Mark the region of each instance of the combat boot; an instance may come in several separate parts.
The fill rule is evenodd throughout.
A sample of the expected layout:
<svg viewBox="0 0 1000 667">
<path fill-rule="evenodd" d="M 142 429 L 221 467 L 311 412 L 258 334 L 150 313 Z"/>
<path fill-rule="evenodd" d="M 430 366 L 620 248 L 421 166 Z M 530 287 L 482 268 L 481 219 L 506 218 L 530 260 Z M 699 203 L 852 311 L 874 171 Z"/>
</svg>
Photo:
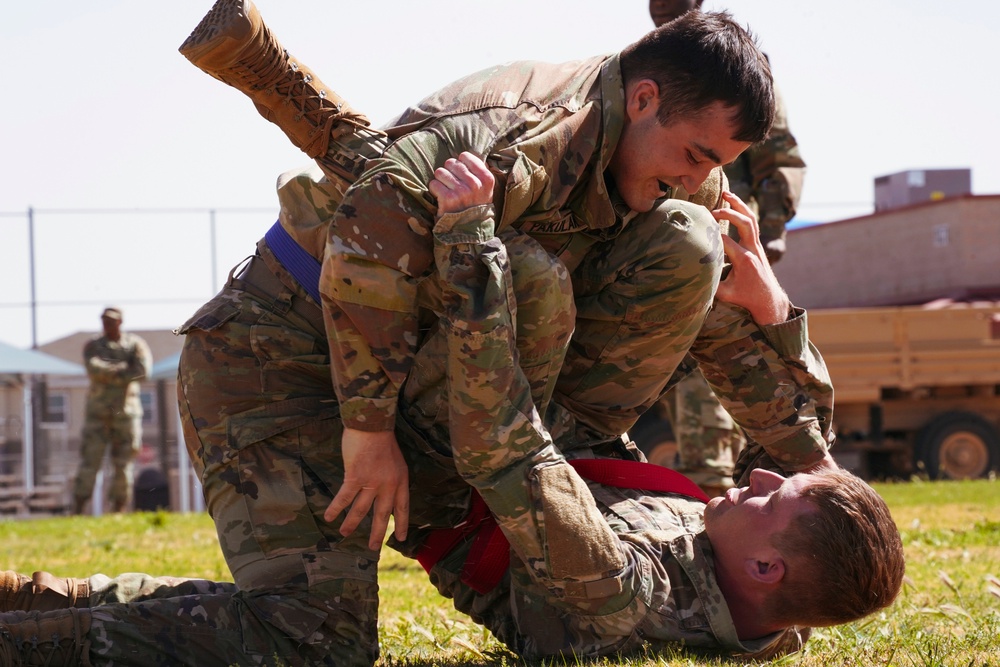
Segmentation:
<svg viewBox="0 0 1000 667">
<path fill-rule="evenodd" d="M 218 0 L 178 50 L 198 68 L 247 95 L 264 118 L 278 126 L 294 144 L 315 160 L 327 175 L 352 183 L 364 169 L 367 159 L 381 154 L 385 144 L 383 134 L 369 128 L 369 120 L 321 82 L 309 69 L 290 56 L 273 35 L 250 0 Z"/>
<path fill-rule="evenodd" d="M 90 642 L 87 636 L 91 625 L 91 616 L 89 611 L 71 609 L 45 613 L 13 612 L 0 615 L 0 665 L 7 666 L 79 665 L 92 666 L 89 655 Z"/>
<path fill-rule="evenodd" d="M 11 611 L 49 611 L 77 607 L 89 607 L 90 583 L 89 579 L 58 578 L 47 572 L 35 572 L 31 577 L 11 571 L 2 571 L 0 575 L 0 613 Z"/>
<path fill-rule="evenodd" d="M 2 571 L 0 574 L 0 613 L 17 609 L 19 609 L 22 603 L 23 593 L 25 589 L 30 590 L 31 578 L 13 571 Z"/>
</svg>

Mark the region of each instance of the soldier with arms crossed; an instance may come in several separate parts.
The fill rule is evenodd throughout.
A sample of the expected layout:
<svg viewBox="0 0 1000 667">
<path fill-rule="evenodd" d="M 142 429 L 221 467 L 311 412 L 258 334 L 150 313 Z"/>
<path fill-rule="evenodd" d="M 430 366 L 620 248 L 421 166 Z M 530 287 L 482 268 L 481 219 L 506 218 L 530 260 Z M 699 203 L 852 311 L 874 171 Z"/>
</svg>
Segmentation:
<svg viewBox="0 0 1000 667">
<path fill-rule="evenodd" d="M 140 398 L 140 382 L 148 376 L 152 363 L 152 356 L 147 343 L 141 337 L 121 330 L 123 318 L 120 308 L 108 307 L 101 314 L 103 335 L 94 338 L 85 345 L 83 354 L 90 384 L 87 396 L 85 423 L 82 435 L 80 463 L 73 487 L 74 513 L 81 514 L 93 491 L 97 474 L 103 464 L 105 453 L 109 451 L 113 470 L 108 492 L 112 511 L 121 512 L 127 508 L 131 500 L 133 487 L 133 462 L 141 444 L 143 411 Z"/>
</svg>

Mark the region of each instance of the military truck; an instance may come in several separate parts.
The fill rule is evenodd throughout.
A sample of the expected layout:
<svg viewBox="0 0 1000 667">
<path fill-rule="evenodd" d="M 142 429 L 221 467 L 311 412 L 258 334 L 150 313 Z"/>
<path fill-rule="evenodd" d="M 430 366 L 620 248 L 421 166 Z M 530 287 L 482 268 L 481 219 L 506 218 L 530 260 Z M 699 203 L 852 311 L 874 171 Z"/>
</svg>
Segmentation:
<svg viewBox="0 0 1000 667">
<path fill-rule="evenodd" d="M 773 269 L 794 303 L 809 310 L 809 334 L 828 364 L 835 391 L 834 426 L 839 438 L 832 452 L 841 464 L 866 477 L 905 476 L 915 473 L 932 477 L 981 477 L 1000 470 L 1000 196 L 939 192 L 936 172 L 915 172 L 900 179 L 900 192 L 877 180 L 875 214 L 788 231 L 788 253 Z M 655 406 L 629 433 L 652 461 L 669 466 L 676 462 L 676 448 L 661 406 Z M 881 186 L 890 187 L 884 194 L 900 200 L 878 203 Z"/>
<path fill-rule="evenodd" d="M 831 452 L 839 464 L 866 478 L 906 477 L 917 473 L 933 478 L 977 478 L 1000 470 L 1000 302 L 978 303 L 949 303 L 879 308 L 816 309 L 809 312 L 809 335 L 825 359 L 835 388 L 834 429 L 838 438 Z M 676 446 L 663 407 L 659 405 L 643 416 L 630 434 L 651 462 L 672 467 L 676 464 Z"/>
<path fill-rule="evenodd" d="M 904 476 L 921 472 L 932 478 L 976 478 L 1000 469 L 1000 303 L 948 303 L 897 307 L 812 310 L 809 314 L 810 336 L 827 362 L 835 390 L 834 427 L 838 437 L 832 452 L 840 464 L 866 477 Z"/>
<path fill-rule="evenodd" d="M 787 255 L 773 268 L 794 303 L 809 309 L 810 335 L 828 363 L 835 390 L 834 421 L 839 440 L 832 453 L 844 464 L 869 477 L 923 473 L 930 477 L 980 477 L 1000 468 L 1000 240 L 1000 195 L 968 195 L 971 176 L 966 170 L 917 170 L 875 179 L 875 212 L 870 215 L 789 231 Z M 953 187 L 948 183 L 957 176 L 964 177 Z"/>
</svg>

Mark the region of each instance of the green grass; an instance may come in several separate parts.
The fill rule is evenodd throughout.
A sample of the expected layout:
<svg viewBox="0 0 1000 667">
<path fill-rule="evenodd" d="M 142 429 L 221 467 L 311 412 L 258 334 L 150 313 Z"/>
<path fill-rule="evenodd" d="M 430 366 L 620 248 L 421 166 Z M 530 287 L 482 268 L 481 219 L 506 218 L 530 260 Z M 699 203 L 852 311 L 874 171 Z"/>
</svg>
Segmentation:
<svg viewBox="0 0 1000 667">
<path fill-rule="evenodd" d="M 876 485 L 891 507 L 903 537 L 907 558 L 907 579 L 898 601 L 883 613 L 857 623 L 814 631 L 806 651 L 766 664 L 811 667 L 870 665 L 909 667 L 974 667 L 1000 665 L 1000 482 L 983 480 L 968 482 L 915 482 Z M 84 577 L 99 571 L 110 575 L 129 571 L 230 580 L 210 519 L 200 514 L 143 513 L 96 518 L 76 517 L 0 522 L 0 568 L 29 572 L 42 568 L 61 576 Z M 408 667 L 483 665 L 493 667 L 520 664 L 519 660 L 434 593 L 419 566 L 387 550 L 380 568 L 382 665 Z M 679 652 L 613 661 L 602 660 L 592 664 L 621 664 L 635 667 L 739 664 L 705 659 Z"/>
</svg>

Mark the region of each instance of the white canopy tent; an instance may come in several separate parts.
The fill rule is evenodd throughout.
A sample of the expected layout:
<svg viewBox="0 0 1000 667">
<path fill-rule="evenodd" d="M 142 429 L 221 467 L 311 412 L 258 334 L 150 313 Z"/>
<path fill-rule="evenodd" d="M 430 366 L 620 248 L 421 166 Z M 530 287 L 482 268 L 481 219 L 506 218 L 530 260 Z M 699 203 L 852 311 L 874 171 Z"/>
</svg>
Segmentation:
<svg viewBox="0 0 1000 667">
<path fill-rule="evenodd" d="M 0 341 L 0 376 L 5 376 L 22 387 L 24 409 L 22 447 L 22 464 L 25 492 L 30 493 L 34 488 L 34 446 L 33 389 L 30 375 L 81 375 L 86 372 L 82 366 L 36 350 L 18 348 Z"/>
</svg>

